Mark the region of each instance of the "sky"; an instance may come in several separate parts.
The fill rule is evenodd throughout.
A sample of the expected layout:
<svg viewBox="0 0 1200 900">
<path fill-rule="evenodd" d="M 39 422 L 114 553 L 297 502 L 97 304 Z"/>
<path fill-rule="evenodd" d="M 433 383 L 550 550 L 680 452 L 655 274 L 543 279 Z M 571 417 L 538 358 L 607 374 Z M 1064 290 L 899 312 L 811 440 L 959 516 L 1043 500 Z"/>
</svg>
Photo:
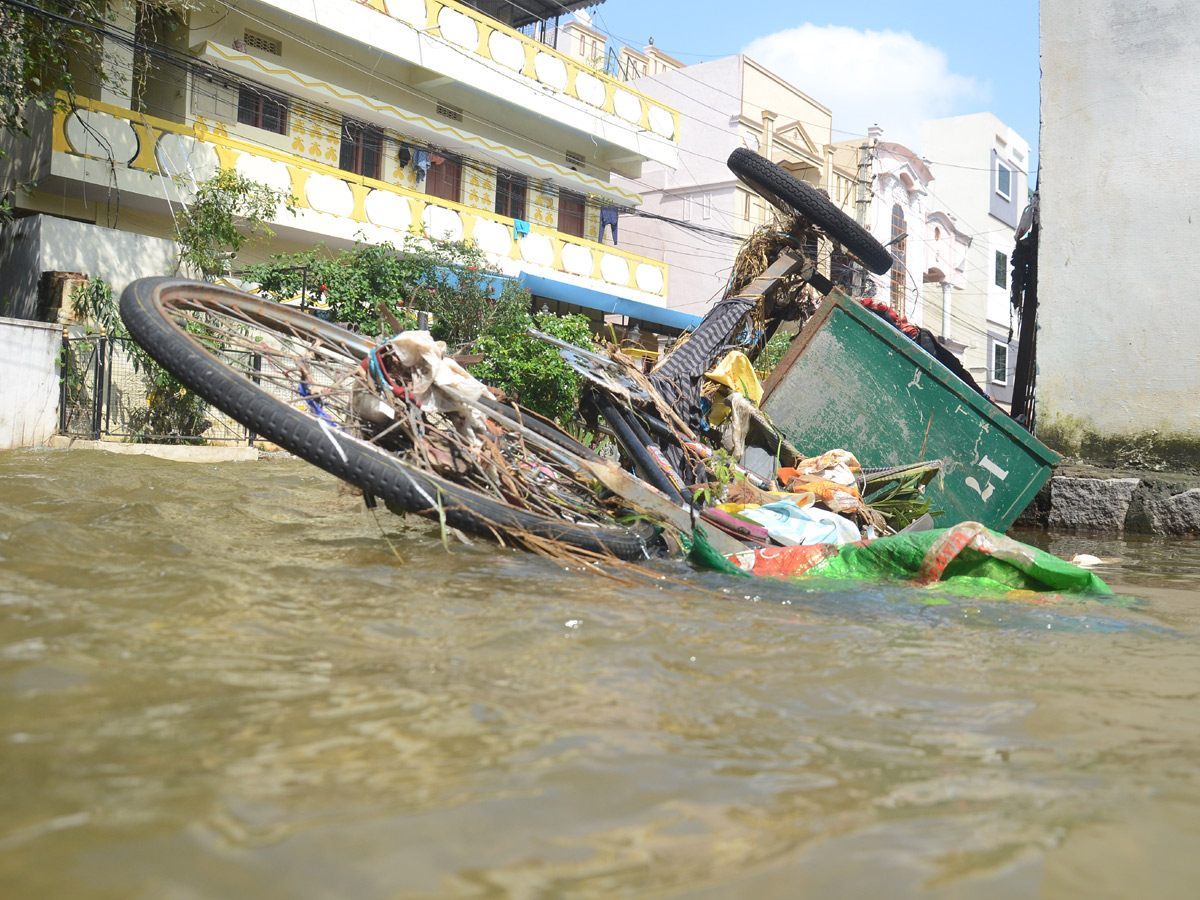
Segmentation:
<svg viewBox="0 0 1200 900">
<path fill-rule="evenodd" d="M 897 141 L 920 153 L 921 122 L 925 119 L 990 111 L 1030 143 L 1035 167 L 1038 138 L 1040 73 L 1037 0 L 1017 0 L 1001 6 L 940 0 L 857 0 L 853 2 L 809 4 L 771 0 L 737 3 L 696 0 L 610 0 L 590 9 L 594 25 L 619 43 L 641 49 L 652 37 L 657 48 L 689 65 L 744 52 L 833 111 L 834 141 L 863 136 L 872 123 L 884 128 L 884 140 Z"/>
</svg>

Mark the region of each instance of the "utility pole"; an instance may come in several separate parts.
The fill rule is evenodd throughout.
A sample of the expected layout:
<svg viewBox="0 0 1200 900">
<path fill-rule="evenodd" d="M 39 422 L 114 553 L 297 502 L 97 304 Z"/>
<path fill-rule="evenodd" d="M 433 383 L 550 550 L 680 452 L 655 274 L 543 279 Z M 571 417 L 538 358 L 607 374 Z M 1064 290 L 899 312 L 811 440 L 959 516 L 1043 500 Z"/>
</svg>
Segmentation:
<svg viewBox="0 0 1200 900">
<path fill-rule="evenodd" d="M 870 194 L 873 166 L 874 145 L 876 138 L 872 138 L 860 145 L 856 183 L 856 220 L 860 226 L 869 231 L 868 217 L 871 200 Z M 855 294 L 860 297 L 866 295 L 868 274 L 860 264 L 856 272 L 855 283 Z"/>
</svg>

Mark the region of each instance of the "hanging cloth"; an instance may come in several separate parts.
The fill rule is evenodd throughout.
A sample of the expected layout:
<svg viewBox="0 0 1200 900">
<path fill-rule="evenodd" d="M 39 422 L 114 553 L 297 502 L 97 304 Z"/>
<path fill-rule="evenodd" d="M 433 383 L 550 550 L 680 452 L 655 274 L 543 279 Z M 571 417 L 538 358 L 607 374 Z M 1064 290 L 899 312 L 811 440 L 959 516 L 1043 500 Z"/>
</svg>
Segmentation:
<svg viewBox="0 0 1200 900">
<path fill-rule="evenodd" d="M 397 155 L 399 166 L 402 168 L 406 167 L 410 164 L 412 157 L 411 149 L 405 145 L 401 145 Z"/>
<path fill-rule="evenodd" d="M 531 224 L 527 221 L 519 219 L 514 219 L 514 238 L 518 239 L 530 233 Z"/>
<path fill-rule="evenodd" d="M 600 209 L 599 220 L 599 235 L 598 239 L 600 243 L 604 243 L 604 234 L 606 226 L 610 228 L 612 237 L 612 241 L 614 245 L 618 245 L 618 212 L 616 208 L 608 206 L 602 206 Z"/>
<path fill-rule="evenodd" d="M 416 172 L 416 180 L 417 184 L 421 184 L 424 180 L 430 165 L 430 161 L 428 152 L 424 150 L 416 150 L 413 156 L 413 162 Z"/>
</svg>

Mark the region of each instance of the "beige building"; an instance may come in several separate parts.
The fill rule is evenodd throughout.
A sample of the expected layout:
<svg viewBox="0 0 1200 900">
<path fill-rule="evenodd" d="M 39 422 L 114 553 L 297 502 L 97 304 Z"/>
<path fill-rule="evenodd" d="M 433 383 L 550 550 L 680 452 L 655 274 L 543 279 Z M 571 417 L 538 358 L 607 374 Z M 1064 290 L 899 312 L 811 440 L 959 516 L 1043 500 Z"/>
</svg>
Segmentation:
<svg viewBox="0 0 1200 900">
<path fill-rule="evenodd" d="M 638 253 L 664 259 L 670 267 L 669 307 L 702 314 L 725 290 L 739 243 L 771 217 L 767 202 L 739 182 L 725 164 L 736 147 L 749 147 L 804 180 L 827 191 L 835 201 L 852 210 L 854 172 L 835 165 L 832 143 L 832 113 L 828 108 L 747 56 L 740 55 L 668 71 L 633 81 L 633 86 L 681 112 L 680 161 L 676 168 L 648 162 L 639 178 L 617 178 L 619 184 L 643 196 L 642 210 L 675 222 L 631 215 L 621 221 L 622 245 Z"/>
</svg>

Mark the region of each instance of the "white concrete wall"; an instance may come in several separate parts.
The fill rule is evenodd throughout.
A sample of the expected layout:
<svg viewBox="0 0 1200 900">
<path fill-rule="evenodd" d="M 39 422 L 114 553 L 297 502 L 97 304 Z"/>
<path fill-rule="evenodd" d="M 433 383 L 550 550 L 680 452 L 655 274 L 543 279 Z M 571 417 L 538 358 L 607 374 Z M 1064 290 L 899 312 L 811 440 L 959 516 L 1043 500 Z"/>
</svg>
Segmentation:
<svg viewBox="0 0 1200 900">
<path fill-rule="evenodd" d="M 62 342 L 60 326 L 0 317 L 0 449 L 35 446 L 46 443 L 56 430 L 59 393 L 58 359 Z"/>
<path fill-rule="evenodd" d="M 93 278 L 101 278 L 119 292 L 130 282 L 141 277 L 171 274 L 175 268 L 177 245 L 170 240 L 44 215 L 16 221 L 0 234 L 0 277 L 3 305 L 0 309 L 18 318 L 33 317 L 36 312 L 38 279 L 43 271 L 81 272 Z"/>
<path fill-rule="evenodd" d="M 1200 301 L 1194 289 L 1200 278 L 1200 202 L 1196 199 L 1200 175 L 1200 91 L 1200 6 L 1192 0 L 1160 0 L 1155 4 L 1097 4 L 1083 0 L 1043 0 L 1041 5 L 1042 131 L 1040 154 L 1041 226 L 1039 264 L 1038 429 L 1069 450 L 1116 441 L 1145 447 L 1190 444 L 1193 467 L 1200 439 Z"/>
</svg>

